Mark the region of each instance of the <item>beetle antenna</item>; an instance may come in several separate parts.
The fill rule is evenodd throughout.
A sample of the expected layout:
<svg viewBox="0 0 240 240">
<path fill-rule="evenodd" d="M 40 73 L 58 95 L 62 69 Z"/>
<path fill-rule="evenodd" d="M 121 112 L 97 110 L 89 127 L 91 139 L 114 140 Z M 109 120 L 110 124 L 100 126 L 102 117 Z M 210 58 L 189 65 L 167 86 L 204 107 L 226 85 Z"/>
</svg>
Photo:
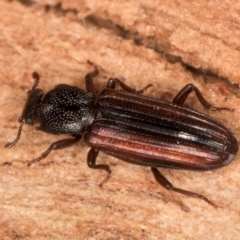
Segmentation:
<svg viewBox="0 0 240 240">
<path fill-rule="evenodd" d="M 18 133 L 16 139 L 12 142 L 5 145 L 5 148 L 9 148 L 8 149 L 14 146 L 19 140 L 21 135 L 22 129 L 24 123 L 23 118 L 21 115 L 18 120 L 20 124 L 18 131 Z"/>
<path fill-rule="evenodd" d="M 18 120 L 20 124 L 17 135 L 16 139 L 12 142 L 11 143 L 7 143 L 4 147 L 8 149 L 13 147 L 19 140 L 21 136 L 23 125 L 24 123 L 23 116 L 20 116 Z M 31 90 L 28 91 L 28 94 L 33 91 L 35 90 L 38 85 L 40 78 L 39 74 L 37 72 L 33 72 L 32 76 L 35 81 Z"/>
<path fill-rule="evenodd" d="M 39 82 L 40 77 L 38 73 L 37 72 L 33 72 L 32 75 L 33 79 L 35 79 L 35 82 L 31 90 L 28 91 L 28 93 L 31 92 L 36 89 L 37 86 Z"/>
</svg>

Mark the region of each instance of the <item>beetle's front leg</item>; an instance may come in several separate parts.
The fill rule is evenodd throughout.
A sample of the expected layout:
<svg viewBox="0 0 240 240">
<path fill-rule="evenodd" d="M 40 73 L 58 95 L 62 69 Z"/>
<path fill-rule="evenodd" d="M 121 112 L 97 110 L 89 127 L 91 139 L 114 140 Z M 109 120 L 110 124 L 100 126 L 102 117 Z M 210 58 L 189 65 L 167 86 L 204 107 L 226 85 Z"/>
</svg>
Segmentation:
<svg viewBox="0 0 240 240">
<path fill-rule="evenodd" d="M 96 161 L 99 151 L 97 149 L 91 148 L 88 153 L 87 159 L 87 163 L 90 168 L 95 169 L 99 169 L 104 170 L 108 172 L 107 176 L 101 181 L 99 185 L 100 185 L 100 187 L 110 178 L 111 174 L 111 170 L 108 165 L 104 164 L 100 164 L 96 165 Z"/>
<path fill-rule="evenodd" d="M 216 208 L 217 207 L 214 203 L 209 200 L 204 196 L 197 193 L 192 192 L 185 190 L 174 187 L 160 172 L 157 168 L 151 167 L 151 169 L 155 178 L 158 183 L 166 189 L 172 191 L 173 191 L 186 195 L 197 198 L 199 198 L 205 201 L 210 204 Z"/>
<path fill-rule="evenodd" d="M 98 67 L 95 64 L 88 60 L 88 63 L 94 67 L 94 71 L 87 74 L 86 73 L 85 80 L 86 88 L 87 92 L 92 94 L 94 99 L 95 99 L 97 95 L 96 94 L 95 85 L 94 87 L 93 78 L 96 77 L 99 73 Z"/>
<path fill-rule="evenodd" d="M 66 148 L 71 146 L 75 144 L 81 139 L 81 135 L 79 135 L 74 138 L 70 138 L 57 141 L 51 144 L 49 148 L 44 152 L 42 153 L 40 157 L 31 161 L 27 164 L 28 167 L 35 163 L 36 163 L 45 158 L 49 155 L 52 150 L 56 150 Z"/>
<path fill-rule="evenodd" d="M 117 84 L 124 90 L 128 92 L 137 94 L 141 94 L 145 91 L 150 87 L 154 85 L 151 84 L 148 84 L 147 86 L 140 90 L 138 90 L 138 91 L 128 86 L 119 79 L 115 78 L 111 78 L 108 80 L 107 87 L 108 88 L 115 89 L 115 85 Z"/>
<path fill-rule="evenodd" d="M 187 84 L 176 96 L 173 101 L 173 103 L 176 103 L 180 105 L 183 105 L 186 99 L 190 93 L 194 91 L 201 104 L 202 104 L 204 108 L 214 110 L 219 110 L 217 111 L 224 110 L 232 111 L 235 109 L 223 107 L 215 107 L 211 105 L 211 104 L 207 102 L 198 88 L 192 84 Z"/>
</svg>

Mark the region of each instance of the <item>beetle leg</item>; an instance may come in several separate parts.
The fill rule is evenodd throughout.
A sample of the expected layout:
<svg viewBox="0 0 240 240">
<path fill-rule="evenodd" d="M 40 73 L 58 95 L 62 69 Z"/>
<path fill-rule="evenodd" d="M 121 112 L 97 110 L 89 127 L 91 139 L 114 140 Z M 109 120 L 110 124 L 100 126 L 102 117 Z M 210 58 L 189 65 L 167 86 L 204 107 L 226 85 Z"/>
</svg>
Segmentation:
<svg viewBox="0 0 240 240">
<path fill-rule="evenodd" d="M 147 85 L 147 86 L 140 90 L 138 90 L 138 91 L 128 86 L 119 79 L 115 78 L 111 78 L 108 80 L 107 87 L 108 88 L 115 89 L 115 85 L 117 84 L 123 89 L 128 92 L 137 94 L 141 94 L 145 91 L 150 87 L 154 85 L 150 84 Z"/>
<path fill-rule="evenodd" d="M 175 97 L 173 101 L 173 103 L 176 103 L 180 105 L 183 105 L 186 99 L 190 93 L 194 91 L 201 104 L 202 104 L 204 108 L 214 110 L 219 110 L 217 111 L 224 110 L 232 111 L 235 109 L 223 107 L 215 107 L 213 106 L 205 100 L 205 99 L 198 88 L 192 84 L 187 84 L 186 86 L 182 88 L 182 89 Z"/>
<path fill-rule="evenodd" d="M 200 194 L 185 190 L 174 187 L 160 172 L 157 168 L 151 167 L 151 169 L 156 180 L 156 181 L 166 189 L 172 191 L 173 191 L 186 195 L 197 198 L 199 198 L 205 201 L 210 204 L 216 208 L 218 207 L 215 204 L 209 200 L 204 196 Z"/>
<path fill-rule="evenodd" d="M 75 144 L 81 139 L 81 135 L 79 136 L 74 137 L 76 138 L 70 138 L 57 141 L 51 144 L 49 148 L 44 152 L 42 153 L 40 157 L 31 161 L 27 164 L 28 167 L 35 163 L 36 163 L 43 159 L 47 157 L 52 150 L 56 150 L 66 148 L 71 146 Z"/>
<path fill-rule="evenodd" d="M 99 73 L 98 67 L 95 64 L 88 60 L 88 63 L 94 67 L 94 71 L 87 74 L 86 74 L 85 78 L 86 90 L 88 93 L 92 93 L 94 98 L 95 99 L 96 99 L 96 95 L 97 96 L 93 81 L 93 78 L 97 76 Z"/>
<path fill-rule="evenodd" d="M 97 149 L 93 148 L 91 148 L 88 153 L 87 159 L 87 163 L 90 168 L 95 169 L 100 169 L 104 170 L 108 172 L 107 176 L 101 181 L 99 185 L 100 185 L 100 187 L 110 178 L 111 174 L 111 170 L 108 165 L 104 164 L 100 164 L 96 165 L 96 161 L 99 151 Z"/>
</svg>

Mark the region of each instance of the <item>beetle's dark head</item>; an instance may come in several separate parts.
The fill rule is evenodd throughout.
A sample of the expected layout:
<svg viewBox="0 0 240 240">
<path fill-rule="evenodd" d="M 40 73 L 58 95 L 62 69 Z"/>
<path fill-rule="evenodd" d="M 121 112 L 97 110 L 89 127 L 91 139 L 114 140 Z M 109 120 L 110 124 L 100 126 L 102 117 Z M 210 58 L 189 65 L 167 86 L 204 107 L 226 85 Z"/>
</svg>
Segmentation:
<svg viewBox="0 0 240 240">
<path fill-rule="evenodd" d="M 28 96 L 22 115 L 24 122 L 30 125 L 33 125 L 38 122 L 39 119 L 38 114 L 38 109 L 42 98 L 44 93 L 43 93 L 42 89 L 36 88 L 38 89 L 36 89 L 29 91 Z"/>
<path fill-rule="evenodd" d="M 22 127 L 24 123 L 31 125 L 35 124 L 38 120 L 39 119 L 38 116 L 37 111 L 38 113 L 38 108 L 44 93 L 43 92 L 41 89 L 36 88 L 39 82 L 39 77 L 38 73 L 34 72 L 33 75 L 32 75 L 35 80 L 35 82 L 31 90 L 29 91 L 28 92 L 28 98 L 25 105 L 22 115 L 22 116 L 19 117 L 19 121 L 20 125 L 16 139 L 13 142 L 6 144 L 5 148 L 10 148 L 16 144 L 20 138 L 22 130 Z"/>
</svg>

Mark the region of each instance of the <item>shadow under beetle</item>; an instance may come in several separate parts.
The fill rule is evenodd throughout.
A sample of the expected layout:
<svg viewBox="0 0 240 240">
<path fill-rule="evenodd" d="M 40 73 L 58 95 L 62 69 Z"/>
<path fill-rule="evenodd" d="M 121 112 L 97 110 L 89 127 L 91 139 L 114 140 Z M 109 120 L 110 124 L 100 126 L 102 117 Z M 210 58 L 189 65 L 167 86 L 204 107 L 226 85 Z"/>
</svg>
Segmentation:
<svg viewBox="0 0 240 240">
<path fill-rule="evenodd" d="M 200 102 L 206 109 L 217 110 L 233 110 L 229 108 L 214 107 L 206 101 L 199 90 L 192 84 L 187 85 L 177 94 L 172 103 L 140 95 L 152 84 L 138 91 L 127 86 L 121 80 L 114 78 L 109 79 L 106 88 L 97 94 L 94 87 L 93 78 L 97 76 L 99 72 L 97 66 L 89 62 L 94 67 L 94 71 L 87 74 L 85 78 L 86 86 L 86 92 L 77 87 L 64 84 L 59 84 L 45 95 L 42 89 L 37 88 L 39 81 L 39 75 L 34 71 L 33 76 L 35 82 L 32 88 L 28 93 L 28 98 L 22 115 L 19 119 L 20 125 L 16 139 L 11 143 L 6 144 L 6 148 L 10 148 L 16 144 L 20 138 L 23 124 L 33 125 L 39 122 L 41 131 L 53 134 L 69 134 L 73 137 L 55 142 L 38 158 L 28 163 L 28 167 L 44 158 L 53 150 L 65 148 L 77 143 L 84 136 L 85 141 L 90 147 L 87 158 L 89 168 L 105 170 L 108 174 L 100 184 L 105 183 L 111 174 L 111 170 L 107 164 L 96 164 L 96 160 L 100 150 L 130 163 L 151 167 L 152 172 L 157 182 L 167 189 L 183 194 L 202 199 L 215 207 L 215 204 L 202 195 L 174 187 L 159 171 L 157 167 L 194 170 L 209 170 L 221 167 L 230 163 L 238 151 L 238 144 L 232 133 L 221 123 L 207 115 L 183 105 L 188 95 L 194 91 Z M 123 90 L 114 90 L 117 83 Z"/>
</svg>

